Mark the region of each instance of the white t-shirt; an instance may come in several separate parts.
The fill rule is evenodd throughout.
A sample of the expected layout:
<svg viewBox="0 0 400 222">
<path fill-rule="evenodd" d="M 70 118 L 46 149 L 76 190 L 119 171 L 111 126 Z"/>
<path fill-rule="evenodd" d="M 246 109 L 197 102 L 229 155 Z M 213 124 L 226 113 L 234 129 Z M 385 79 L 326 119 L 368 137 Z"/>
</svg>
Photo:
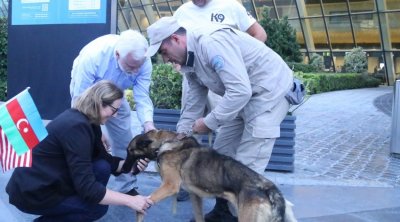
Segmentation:
<svg viewBox="0 0 400 222">
<path fill-rule="evenodd" d="M 248 28 L 256 22 L 256 21 L 252 16 L 248 14 L 246 10 L 238 1 L 234 0 L 210 0 L 205 6 L 199 7 L 193 4 L 192 1 L 186 3 L 179 7 L 174 14 L 174 16 L 182 26 L 186 28 L 190 28 L 196 26 L 202 26 L 209 22 L 227 25 L 231 26 L 233 28 L 246 32 Z"/>
</svg>

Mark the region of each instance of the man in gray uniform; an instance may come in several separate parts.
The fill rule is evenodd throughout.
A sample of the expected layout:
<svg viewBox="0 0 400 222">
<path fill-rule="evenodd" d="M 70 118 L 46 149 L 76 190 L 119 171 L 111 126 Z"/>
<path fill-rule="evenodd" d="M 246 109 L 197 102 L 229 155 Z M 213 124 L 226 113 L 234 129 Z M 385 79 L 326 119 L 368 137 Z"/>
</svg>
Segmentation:
<svg viewBox="0 0 400 222">
<path fill-rule="evenodd" d="M 243 5 L 236 0 L 193 0 L 187 2 L 179 7 L 174 13 L 174 17 L 181 25 L 189 27 L 196 27 L 201 25 L 205 25 L 209 23 L 228 25 L 233 28 L 246 32 L 250 35 L 264 43 L 267 38 L 267 34 L 261 25 L 248 13 Z M 213 109 L 221 98 L 219 95 L 217 95 L 209 90 L 208 95 L 207 107 L 205 111 L 208 112 Z M 183 107 L 186 102 L 186 95 L 189 88 L 185 73 L 183 74 L 181 107 Z M 177 196 L 177 201 L 189 200 L 189 194 L 181 188 Z M 177 69 L 180 66 L 176 66 Z"/>
<path fill-rule="evenodd" d="M 286 93 L 291 89 L 293 81 L 292 71 L 278 54 L 264 44 L 245 33 L 227 26 L 215 25 L 188 30 L 184 28 L 172 17 L 164 17 L 148 27 L 147 31 L 150 42 L 150 46 L 147 52 L 147 56 L 153 56 L 158 50 L 164 61 L 181 65 L 183 69 L 194 72 L 186 72 L 190 89 L 183 107 L 181 117 L 177 125 L 177 132 L 183 134 L 192 133 L 205 133 L 211 130 L 219 129 L 213 148 L 221 153 L 234 158 L 260 174 L 264 172 L 270 157 L 275 140 L 280 136 L 280 124 L 286 115 L 290 105 L 285 98 Z M 203 108 L 206 103 L 208 89 L 223 97 L 210 113 L 203 117 Z M 227 203 L 218 198 L 214 208 L 217 212 Z M 217 220 L 222 220 L 229 216 L 224 211 Z"/>
<path fill-rule="evenodd" d="M 243 5 L 236 0 L 193 0 L 187 2 L 179 7 L 174 13 L 173 15 L 182 26 L 187 27 L 196 27 L 210 23 L 227 25 L 231 27 L 247 33 L 262 42 L 267 41 L 267 34 L 261 25 L 248 13 Z M 220 97 L 211 91 L 209 91 L 208 97 L 207 112 L 214 108 L 220 99 Z M 182 89 L 182 107 L 186 100 L 186 94 L 189 89 L 188 88 L 187 81 L 184 74 L 183 78 Z"/>
</svg>

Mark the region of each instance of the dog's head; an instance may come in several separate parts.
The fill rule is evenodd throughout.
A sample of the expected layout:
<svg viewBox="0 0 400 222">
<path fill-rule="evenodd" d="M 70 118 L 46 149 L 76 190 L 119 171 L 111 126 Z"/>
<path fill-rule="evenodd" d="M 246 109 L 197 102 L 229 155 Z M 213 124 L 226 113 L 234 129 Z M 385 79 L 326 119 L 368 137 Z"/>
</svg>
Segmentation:
<svg viewBox="0 0 400 222">
<path fill-rule="evenodd" d="M 199 145 L 194 137 L 186 137 L 180 140 L 177 139 L 177 133 L 175 132 L 163 130 L 152 130 L 146 133 L 138 135 L 132 139 L 128 146 L 127 151 L 127 157 L 123 166 L 122 172 L 129 172 L 138 159 L 147 158 L 151 160 L 156 160 L 161 150 L 165 151 L 173 149 L 172 147 L 181 149 L 200 146 Z M 164 143 L 171 142 L 171 144 L 166 147 L 161 148 Z"/>
<path fill-rule="evenodd" d="M 177 135 L 175 132 L 162 130 L 152 130 L 144 134 L 140 134 L 134 137 L 129 144 L 127 150 L 127 156 L 123 165 L 121 172 L 125 173 L 130 172 L 132 168 L 138 159 L 142 159 L 147 158 L 154 161 L 157 157 L 159 149 L 164 142 L 171 140 L 175 140 Z"/>
<path fill-rule="evenodd" d="M 159 149 L 164 142 L 169 141 L 175 140 L 177 135 L 175 132 L 162 130 L 152 130 L 144 134 L 137 135 L 130 143 L 128 147 L 128 156 L 132 156 L 136 158 L 147 158 L 154 161 L 157 157 Z"/>
</svg>

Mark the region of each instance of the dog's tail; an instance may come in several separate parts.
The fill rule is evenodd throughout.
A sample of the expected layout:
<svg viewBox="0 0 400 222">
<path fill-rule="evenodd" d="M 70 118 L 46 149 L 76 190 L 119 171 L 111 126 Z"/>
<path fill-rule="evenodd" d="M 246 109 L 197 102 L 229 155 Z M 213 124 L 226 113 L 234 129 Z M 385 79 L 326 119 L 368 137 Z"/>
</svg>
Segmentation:
<svg viewBox="0 0 400 222">
<path fill-rule="evenodd" d="M 284 199 L 282 195 L 279 190 L 275 187 L 273 188 L 268 189 L 268 197 L 271 204 L 271 213 L 273 220 L 274 221 L 278 222 L 281 221 L 283 222 L 284 220 L 285 204 Z"/>
<path fill-rule="evenodd" d="M 292 209 L 294 205 L 289 201 L 285 199 L 285 212 L 284 221 L 287 222 L 297 222 L 297 221 L 294 215 L 293 210 L 294 209 Z"/>
<path fill-rule="evenodd" d="M 271 213 L 273 220 L 273 221 L 292 222 L 297 222 L 297 221 L 294 216 L 293 209 L 292 211 L 293 204 L 284 198 L 282 194 L 278 189 L 276 186 L 269 188 L 268 191 L 268 197 L 270 201 L 271 205 Z"/>
</svg>

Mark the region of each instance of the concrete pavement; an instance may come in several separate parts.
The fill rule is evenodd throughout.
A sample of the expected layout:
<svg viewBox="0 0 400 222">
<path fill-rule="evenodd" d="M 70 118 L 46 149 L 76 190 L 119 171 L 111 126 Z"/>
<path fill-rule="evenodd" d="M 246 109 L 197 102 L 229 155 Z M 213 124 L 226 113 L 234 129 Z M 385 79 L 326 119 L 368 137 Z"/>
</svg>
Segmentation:
<svg viewBox="0 0 400 222">
<path fill-rule="evenodd" d="M 309 222 L 326 221 L 398 221 L 400 217 L 400 159 L 390 156 L 391 108 L 393 87 L 384 87 L 348 90 L 324 93 L 311 96 L 305 103 L 298 107 L 293 107 L 294 113 L 297 117 L 296 124 L 295 171 L 291 173 L 273 172 L 265 172 L 265 176 L 275 182 L 282 191 L 286 198 L 295 203 L 294 212 L 299 221 Z M 174 216 L 171 211 L 173 203 L 172 197 L 153 206 L 149 211 L 145 221 L 188 221 L 192 216 L 190 201 L 177 203 L 177 212 Z M 21 213 L 8 203 L 8 198 L 3 189 L 11 173 L 0 174 L 0 201 L 1 221 L 30 221 L 36 217 Z M 138 176 L 139 193 L 147 195 L 159 186 L 160 180 L 153 167 L 149 167 L 148 171 Z M 111 206 L 108 213 L 99 221 L 135 221 L 134 213 L 125 207 Z M 210 210 L 213 205 L 213 199 L 207 199 L 204 203 L 204 211 Z"/>
<path fill-rule="evenodd" d="M 311 96 L 306 103 L 293 112 L 297 117 L 295 155 L 295 172 L 290 174 L 272 173 L 278 178 L 284 178 L 285 183 L 298 184 L 305 180 L 313 180 L 313 184 L 346 185 L 381 186 L 400 186 L 400 159 L 390 156 L 391 113 L 393 90 L 392 86 L 375 88 L 348 90 L 324 93 Z"/>
</svg>

